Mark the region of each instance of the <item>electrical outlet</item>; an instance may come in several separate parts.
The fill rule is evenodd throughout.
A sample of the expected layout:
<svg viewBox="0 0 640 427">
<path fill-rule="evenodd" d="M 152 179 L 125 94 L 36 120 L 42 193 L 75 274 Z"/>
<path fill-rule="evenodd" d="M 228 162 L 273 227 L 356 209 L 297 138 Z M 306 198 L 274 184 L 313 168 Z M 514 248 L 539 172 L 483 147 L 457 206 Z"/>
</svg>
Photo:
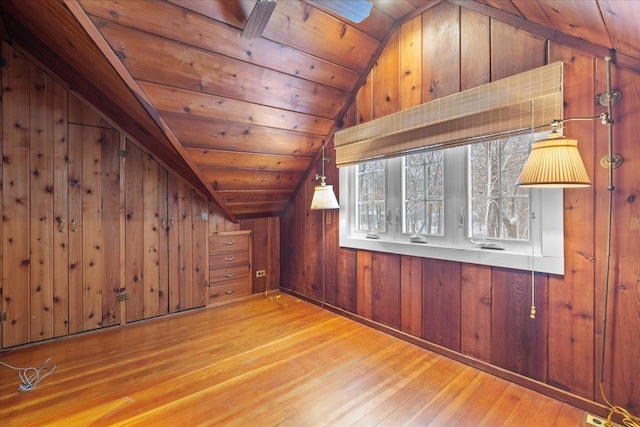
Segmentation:
<svg viewBox="0 0 640 427">
<path fill-rule="evenodd" d="M 606 419 L 602 418 L 590 414 L 586 414 L 586 423 L 593 426 L 600 427 L 608 427 Z M 616 427 L 623 427 L 619 424 L 612 421 L 611 426 Z"/>
<path fill-rule="evenodd" d="M 266 271 L 264 270 L 256 270 L 256 278 L 258 278 L 266 276 Z"/>
</svg>

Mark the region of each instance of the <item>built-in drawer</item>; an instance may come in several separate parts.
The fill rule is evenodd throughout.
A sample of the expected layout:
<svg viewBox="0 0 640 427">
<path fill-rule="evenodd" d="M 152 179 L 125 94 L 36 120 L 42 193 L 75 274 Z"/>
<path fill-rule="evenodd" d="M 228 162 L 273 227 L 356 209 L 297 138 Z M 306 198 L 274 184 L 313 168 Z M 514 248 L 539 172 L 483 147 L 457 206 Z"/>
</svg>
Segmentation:
<svg viewBox="0 0 640 427">
<path fill-rule="evenodd" d="M 249 276 L 249 265 L 242 265 L 244 266 L 228 267 L 229 268 L 211 269 L 209 271 L 209 280 L 211 284 L 215 284 L 221 282 L 228 281 L 226 282 L 234 281 L 247 280 Z"/>
<path fill-rule="evenodd" d="M 225 283 L 209 287 L 209 304 L 220 302 L 249 295 L 249 286 L 247 280 Z"/>
<path fill-rule="evenodd" d="M 229 267 L 243 265 L 249 265 L 249 256 L 248 251 L 242 251 L 240 252 L 234 252 L 212 253 L 210 255 L 210 259 L 209 268 L 212 269 L 224 268 Z"/>
<path fill-rule="evenodd" d="M 209 238 L 209 245 L 210 253 L 234 251 L 247 251 L 249 247 L 249 240 L 250 236 L 247 234 L 242 235 L 214 235 Z"/>
</svg>

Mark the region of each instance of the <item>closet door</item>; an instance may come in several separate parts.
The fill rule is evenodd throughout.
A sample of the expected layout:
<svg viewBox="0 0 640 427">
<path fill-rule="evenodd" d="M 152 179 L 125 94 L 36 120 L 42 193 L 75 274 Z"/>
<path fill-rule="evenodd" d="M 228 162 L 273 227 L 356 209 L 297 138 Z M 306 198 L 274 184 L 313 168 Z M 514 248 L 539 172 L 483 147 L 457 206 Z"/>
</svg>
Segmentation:
<svg viewBox="0 0 640 427">
<path fill-rule="evenodd" d="M 10 347 L 119 323 L 119 308 L 115 300 L 119 286 L 119 224 L 120 200 L 118 151 L 119 133 L 110 127 L 100 117 L 12 47 L 3 43 L 2 48 L 7 65 L 2 71 L 2 126 L 3 130 L 2 151 L 2 295 L 2 347 Z"/>
<path fill-rule="evenodd" d="M 65 221 L 69 242 L 69 334 L 119 324 L 120 318 L 119 291 L 120 232 L 119 137 L 119 132 L 113 129 L 92 109 L 73 96 L 69 99 L 68 206 L 69 218 Z"/>
<path fill-rule="evenodd" d="M 126 256 L 126 321 L 130 322 L 166 314 L 169 310 L 168 297 L 168 234 L 175 224 L 168 216 L 167 207 L 168 191 L 167 187 L 168 173 L 162 166 L 132 143 L 127 141 L 126 174 L 125 240 Z"/>
</svg>

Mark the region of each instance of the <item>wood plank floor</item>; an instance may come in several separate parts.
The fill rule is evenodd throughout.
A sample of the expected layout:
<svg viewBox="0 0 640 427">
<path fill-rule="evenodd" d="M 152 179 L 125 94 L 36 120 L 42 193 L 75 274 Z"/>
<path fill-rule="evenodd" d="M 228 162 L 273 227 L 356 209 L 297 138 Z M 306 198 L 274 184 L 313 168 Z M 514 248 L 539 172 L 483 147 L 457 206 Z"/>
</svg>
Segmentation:
<svg viewBox="0 0 640 427">
<path fill-rule="evenodd" d="M 234 426 L 375 426 L 584 426 L 583 411 L 370 328 L 288 295 L 284 295 L 275 303 L 260 296 L 238 303 L 190 312 L 0 353 L 0 360 L 18 367 L 39 366 L 49 357 L 57 369 L 31 392 L 19 393 L 18 374 L 0 365 L 0 423 L 1 427 L 41 425 L 83 426 L 122 425 L 171 426 L 217 425 Z"/>
</svg>

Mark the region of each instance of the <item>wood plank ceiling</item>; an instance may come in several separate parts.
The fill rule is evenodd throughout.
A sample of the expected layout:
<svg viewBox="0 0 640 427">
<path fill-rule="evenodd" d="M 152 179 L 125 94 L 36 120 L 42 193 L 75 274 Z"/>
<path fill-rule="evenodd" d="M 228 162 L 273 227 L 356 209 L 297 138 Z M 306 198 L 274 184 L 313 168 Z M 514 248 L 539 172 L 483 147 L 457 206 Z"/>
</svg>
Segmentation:
<svg viewBox="0 0 640 427">
<path fill-rule="evenodd" d="M 443 0 L 417 0 L 397 1 L 373 0 L 371 16 L 357 25 L 309 0 L 279 0 L 261 38 L 248 40 L 240 36 L 256 0 L 43 0 L 39 1 L 7 0 L 2 3 L 6 36 L 28 49 L 33 55 L 169 167 L 180 174 L 205 196 L 214 199 L 231 219 L 279 214 L 285 207 L 309 170 L 314 176 L 320 149 L 330 138 L 394 28 Z M 640 18 L 640 1 L 590 0 L 579 1 L 551 0 L 449 0 L 552 40 L 602 56 L 614 48 L 618 65 L 640 72 L 640 35 L 636 24 Z"/>
</svg>

